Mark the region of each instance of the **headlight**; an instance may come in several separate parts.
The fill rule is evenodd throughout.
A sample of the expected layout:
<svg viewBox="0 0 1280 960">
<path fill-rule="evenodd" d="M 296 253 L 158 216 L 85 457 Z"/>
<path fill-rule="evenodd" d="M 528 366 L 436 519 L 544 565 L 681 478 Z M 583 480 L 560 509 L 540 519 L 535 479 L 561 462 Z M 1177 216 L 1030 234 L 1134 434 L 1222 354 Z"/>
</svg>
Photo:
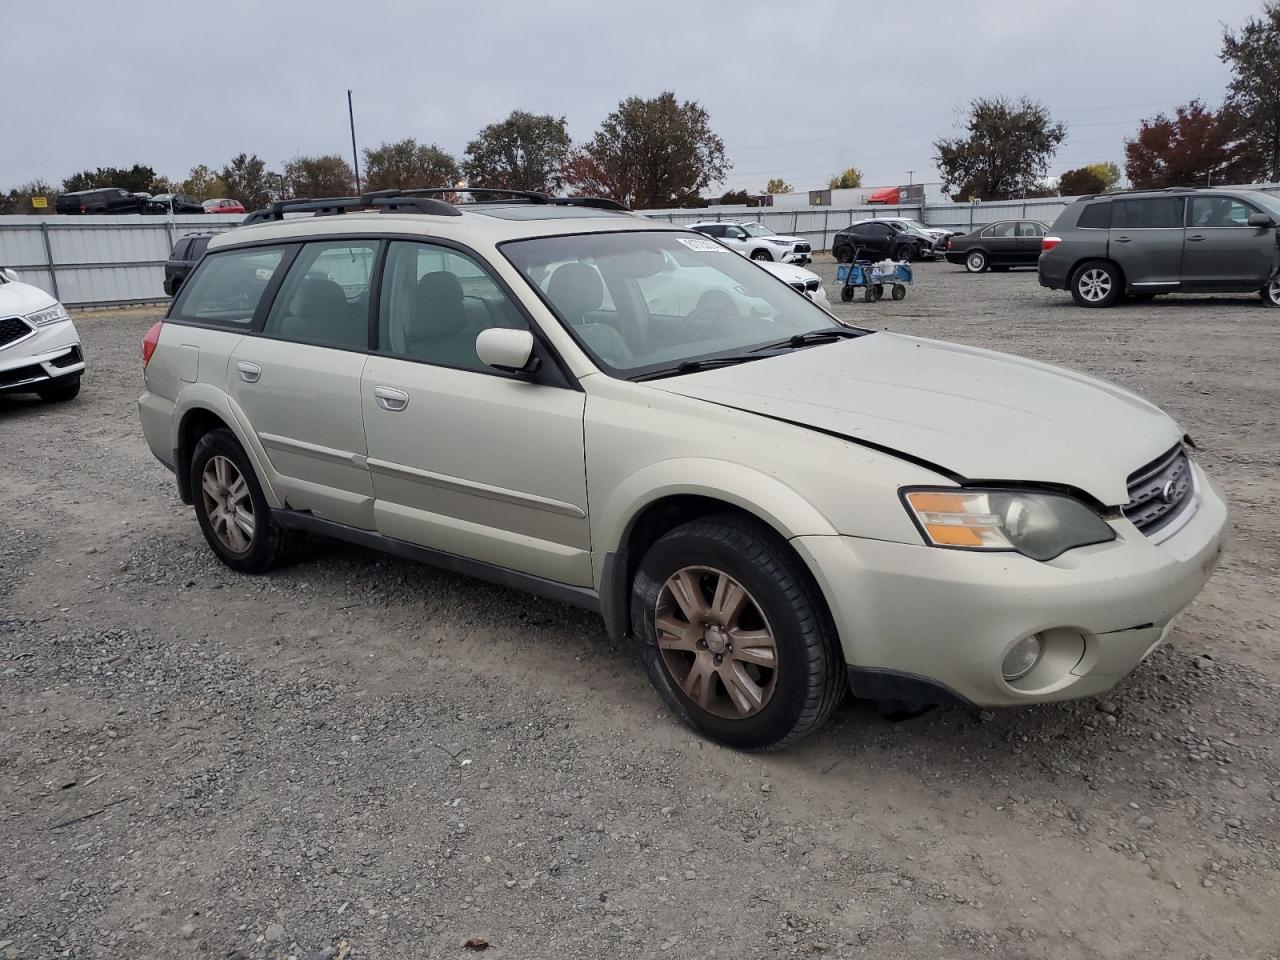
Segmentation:
<svg viewBox="0 0 1280 960">
<path fill-rule="evenodd" d="M 1079 501 L 1063 495 L 1014 491 L 959 489 L 904 489 L 902 498 L 928 542 L 935 546 L 988 551 L 1016 551 L 1041 562 L 1053 559 L 1069 549 L 1114 540 L 1115 532 L 1102 518 Z"/>
<path fill-rule="evenodd" d="M 63 305 L 59 303 L 53 306 L 26 316 L 25 319 L 34 326 L 41 327 L 62 321 L 71 319 Z"/>
<path fill-rule="evenodd" d="M 790 247 L 793 245 L 793 241 L 776 238 L 767 238 L 770 243 L 786 247 Z"/>
</svg>

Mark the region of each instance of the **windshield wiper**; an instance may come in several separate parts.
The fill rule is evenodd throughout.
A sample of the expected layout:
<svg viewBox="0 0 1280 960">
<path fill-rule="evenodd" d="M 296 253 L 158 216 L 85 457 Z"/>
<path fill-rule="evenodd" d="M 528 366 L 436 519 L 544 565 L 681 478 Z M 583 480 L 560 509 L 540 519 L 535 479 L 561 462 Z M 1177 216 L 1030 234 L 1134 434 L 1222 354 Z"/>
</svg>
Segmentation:
<svg viewBox="0 0 1280 960">
<path fill-rule="evenodd" d="M 683 361 L 678 365 L 653 371 L 631 378 L 635 382 L 686 374 L 765 358 L 762 356 L 753 354 L 738 354 Z"/>
<path fill-rule="evenodd" d="M 783 349 L 794 348 L 830 342 L 837 340 L 859 337 L 862 333 L 850 329 L 825 328 L 796 334 L 784 340 L 754 348 L 753 352 L 762 352 Z"/>
</svg>

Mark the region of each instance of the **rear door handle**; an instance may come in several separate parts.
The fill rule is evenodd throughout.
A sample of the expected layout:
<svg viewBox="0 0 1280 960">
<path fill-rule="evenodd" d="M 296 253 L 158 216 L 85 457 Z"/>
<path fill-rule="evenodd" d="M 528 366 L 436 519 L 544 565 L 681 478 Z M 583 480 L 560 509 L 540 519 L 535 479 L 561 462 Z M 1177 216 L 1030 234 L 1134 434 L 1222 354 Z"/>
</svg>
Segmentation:
<svg viewBox="0 0 1280 960">
<path fill-rule="evenodd" d="M 237 363 L 237 369 L 242 380 L 249 383 L 254 383 L 258 382 L 261 376 L 261 368 L 257 364 L 245 361 L 241 361 Z"/>
<path fill-rule="evenodd" d="M 1186 238 L 1190 242 L 1200 242 L 1206 239 L 1203 235 L 1193 235 Z"/>
<path fill-rule="evenodd" d="M 1116 242 L 1122 243 L 1126 243 L 1131 241 L 1131 237 L 1124 236 L 1116 238 Z"/>
<path fill-rule="evenodd" d="M 379 385 L 373 388 L 377 403 L 381 408 L 390 412 L 399 412 L 405 410 L 409 402 L 409 396 L 405 391 L 392 387 Z"/>
</svg>

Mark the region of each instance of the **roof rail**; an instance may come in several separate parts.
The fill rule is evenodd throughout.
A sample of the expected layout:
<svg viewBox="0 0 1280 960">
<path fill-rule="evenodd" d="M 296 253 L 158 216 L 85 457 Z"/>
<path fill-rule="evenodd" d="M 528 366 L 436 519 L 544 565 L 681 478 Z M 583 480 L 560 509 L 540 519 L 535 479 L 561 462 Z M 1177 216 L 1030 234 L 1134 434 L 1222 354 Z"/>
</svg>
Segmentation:
<svg viewBox="0 0 1280 960">
<path fill-rule="evenodd" d="M 441 216 L 460 216 L 461 212 L 455 204 L 445 201 L 441 196 L 457 194 L 496 195 L 493 200 L 473 200 L 472 203 L 497 203 L 515 201 L 560 206 L 574 206 L 628 212 L 627 206 L 611 199 L 591 197 L 556 197 L 535 191 L 480 187 L 471 188 L 437 187 L 438 188 L 389 189 L 367 192 L 358 196 L 322 198 L 301 198 L 277 201 L 246 216 L 241 225 L 283 220 L 287 213 L 310 213 L 314 216 L 343 214 L 349 210 L 380 209 L 384 212 L 411 212 Z"/>
<path fill-rule="evenodd" d="M 1106 191 L 1102 193 L 1083 195 L 1077 198 L 1077 202 L 1099 198 L 1140 193 L 1194 193 L 1203 188 L 1180 186 L 1170 186 L 1159 188 L 1130 188 Z"/>
</svg>

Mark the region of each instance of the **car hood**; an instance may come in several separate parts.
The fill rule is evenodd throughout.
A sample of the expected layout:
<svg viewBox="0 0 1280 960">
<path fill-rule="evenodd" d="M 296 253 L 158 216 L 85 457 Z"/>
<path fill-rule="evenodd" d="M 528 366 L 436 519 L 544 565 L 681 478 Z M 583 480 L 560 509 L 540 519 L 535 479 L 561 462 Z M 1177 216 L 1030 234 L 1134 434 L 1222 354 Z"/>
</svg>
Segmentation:
<svg viewBox="0 0 1280 960">
<path fill-rule="evenodd" d="M 774 241 L 781 241 L 794 244 L 800 242 L 806 242 L 803 238 L 795 236 L 779 235 L 770 235 L 772 236 L 757 239 L 762 239 Z"/>
<path fill-rule="evenodd" d="M 10 281 L 0 284 L 0 317 L 21 316 L 55 305 L 57 301 L 47 293 L 39 288 L 27 283 Z"/>
<path fill-rule="evenodd" d="M 804 268 L 775 261 L 754 261 L 760 268 L 777 276 L 787 282 L 807 282 L 814 279 L 821 279 L 818 274 Z"/>
<path fill-rule="evenodd" d="M 1183 434 L 1176 423 L 1154 405 L 1113 385 L 1060 368 L 991 351 L 888 333 L 799 350 L 766 360 L 652 382 L 659 389 L 831 433 L 916 459 L 968 480 L 1053 484 L 1080 489 L 1104 504 L 1118 507 L 1128 501 L 1126 477 L 1175 445 Z"/>
</svg>

